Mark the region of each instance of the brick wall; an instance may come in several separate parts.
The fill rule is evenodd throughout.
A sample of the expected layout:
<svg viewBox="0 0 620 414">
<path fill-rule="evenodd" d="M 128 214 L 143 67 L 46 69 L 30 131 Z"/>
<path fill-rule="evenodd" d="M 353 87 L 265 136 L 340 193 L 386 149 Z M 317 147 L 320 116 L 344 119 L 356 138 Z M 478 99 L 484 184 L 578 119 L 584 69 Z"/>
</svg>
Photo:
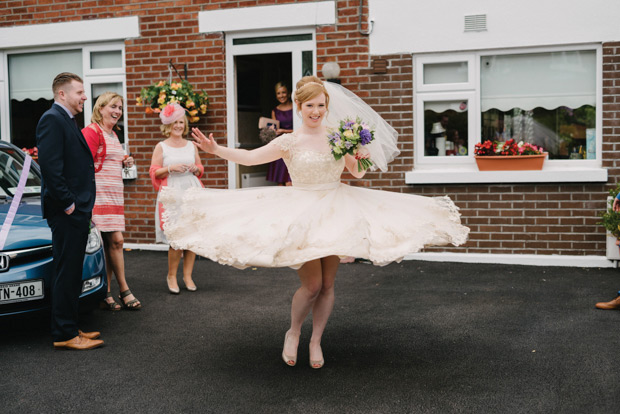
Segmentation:
<svg viewBox="0 0 620 414">
<path fill-rule="evenodd" d="M 368 102 L 400 132 L 399 145 L 402 154 L 391 164 L 388 172 L 367 175 L 368 180 L 361 180 L 363 185 L 429 196 L 449 195 L 460 208 L 464 224 L 471 228 L 470 240 L 465 246 L 457 248 L 434 248 L 428 250 L 502 254 L 535 254 L 602 255 L 605 251 L 605 238 L 603 228 L 595 223 L 599 222 L 598 213 L 605 208 L 606 191 L 613 185 L 579 183 L 553 184 L 530 184 L 408 185 L 404 183 L 404 172 L 414 168 L 413 99 L 413 64 L 411 54 L 371 57 L 388 60 L 388 73 L 383 75 L 374 75 L 368 66 L 360 71 L 368 75 L 368 83 L 360 85 L 361 89 L 369 92 Z M 604 89 L 603 122 L 604 128 L 603 165 L 609 169 L 610 183 L 618 182 L 618 171 L 620 120 L 620 60 L 620 43 L 604 45 Z"/>
<path fill-rule="evenodd" d="M 461 209 L 464 223 L 473 229 L 467 246 L 456 249 L 432 249 L 464 252 L 593 255 L 602 255 L 605 248 L 604 230 L 596 224 L 598 211 L 603 211 L 607 186 L 603 184 L 409 185 L 404 184 L 404 172 L 413 169 L 413 70 L 411 54 L 369 56 L 368 37 L 359 33 L 359 0 L 337 0 L 337 24 L 317 28 L 317 67 L 330 60 L 337 60 L 341 67 L 341 83 L 366 100 L 400 132 L 399 145 L 402 154 L 390 165 L 388 172 L 369 173 L 362 181 L 344 176 L 351 184 L 430 196 L 448 194 Z M 210 104 L 207 116 L 201 119 L 199 126 L 212 132 L 224 144 L 226 135 L 225 46 L 223 34 L 198 34 L 198 11 L 214 9 L 303 2 L 307 0 L 267 0 L 241 1 L 219 0 L 142 1 L 130 0 L 74 1 L 47 0 L 31 1 L 4 1 L 0 26 L 49 23 L 76 20 L 131 16 L 139 16 L 141 37 L 125 41 L 126 51 L 129 144 L 140 169 L 140 179 L 126 185 L 125 193 L 127 224 L 126 238 L 127 242 L 150 243 L 154 241 L 154 207 L 156 195 L 146 174 L 153 148 L 161 139 L 158 117 L 144 113 L 144 108 L 135 106 L 135 98 L 141 89 L 156 80 L 167 78 L 169 58 L 179 69 L 188 64 L 189 82 L 210 94 Z M 609 169 L 611 183 L 616 183 L 620 174 L 620 139 L 620 43 L 607 43 L 603 49 L 603 165 Z M 227 167 L 225 162 L 203 154 L 206 176 L 203 181 L 207 187 L 227 188 Z M 374 74 L 370 64 L 374 57 L 388 60 L 388 73 Z M 364 3 L 364 22 L 367 16 L 367 7 Z"/>
</svg>

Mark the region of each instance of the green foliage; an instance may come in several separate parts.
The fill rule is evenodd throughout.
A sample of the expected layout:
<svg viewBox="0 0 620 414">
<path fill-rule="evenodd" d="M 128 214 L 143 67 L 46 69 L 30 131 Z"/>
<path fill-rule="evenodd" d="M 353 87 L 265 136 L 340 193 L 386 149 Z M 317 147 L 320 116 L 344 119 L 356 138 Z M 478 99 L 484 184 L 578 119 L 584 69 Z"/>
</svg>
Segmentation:
<svg viewBox="0 0 620 414">
<path fill-rule="evenodd" d="M 607 231 L 609 231 L 612 235 L 618 239 L 620 239 L 620 212 L 613 211 L 612 205 L 608 205 L 607 210 L 599 213 L 600 218 L 601 216 L 601 221 L 597 223 L 603 225 Z M 609 196 L 615 199 L 620 192 L 620 182 L 615 189 L 609 190 Z"/>
</svg>

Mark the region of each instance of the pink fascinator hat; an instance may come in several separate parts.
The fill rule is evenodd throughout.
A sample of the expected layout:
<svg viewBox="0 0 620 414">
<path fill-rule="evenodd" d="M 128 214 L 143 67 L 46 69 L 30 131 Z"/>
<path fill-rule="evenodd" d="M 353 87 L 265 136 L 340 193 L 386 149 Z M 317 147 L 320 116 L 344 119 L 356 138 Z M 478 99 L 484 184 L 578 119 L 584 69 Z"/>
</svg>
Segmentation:
<svg viewBox="0 0 620 414">
<path fill-rule="evenodd" d="M 185 115 L 185 109 L 175 102 L 174 104 L 169 104 L 161 111 L 159 115 L 162 123 L 165 125 L 171 124 L 180 119 Z"/>
</svg>

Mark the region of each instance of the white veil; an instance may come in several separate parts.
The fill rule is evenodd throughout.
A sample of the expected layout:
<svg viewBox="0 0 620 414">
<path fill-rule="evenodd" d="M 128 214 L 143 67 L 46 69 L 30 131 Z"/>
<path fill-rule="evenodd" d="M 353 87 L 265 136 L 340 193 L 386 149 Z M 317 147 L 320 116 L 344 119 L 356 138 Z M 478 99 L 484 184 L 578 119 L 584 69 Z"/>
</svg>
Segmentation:
<svg viewBox="0 0 620 414">
<path fill-rule="evenodd" d="M 355 120 L 357 116 L 374 130 L 374 140 L 369 144 L 364 147 L 370 151 L 370 158 L 376 167 L 383 171 L 387 171 L 387 164 L 391 162 L 400 152 L 397 146 L 398 134 L 395 129 L 388 124 L 383 118 L 359 97 L 347 89 L 338 84 L 324 80 L 323 84 L 329 95 L 329 103 L 328 112 L 325 123 L 328 128 L 338 128 L 341 120 L 348 118 Z"/>
</svg>

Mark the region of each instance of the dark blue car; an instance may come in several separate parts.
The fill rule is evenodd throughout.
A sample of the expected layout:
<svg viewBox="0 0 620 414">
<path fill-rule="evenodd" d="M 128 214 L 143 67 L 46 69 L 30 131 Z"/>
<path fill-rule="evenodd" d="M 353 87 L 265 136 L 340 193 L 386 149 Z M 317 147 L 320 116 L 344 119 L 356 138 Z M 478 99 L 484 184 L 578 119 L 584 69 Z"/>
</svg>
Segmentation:
<svg viewBox="0 0 620 414">
<path fill-rule="evenodd" d="M 50 292 L 50 284 L 53 271 L 52 256 L 51 233 L 46 220 L 42 218 L 40 193 L 41 185 L 41 174 L 38 165 L 33 160 L 23 196 L 3 249 L 0 253 L 0 316 L 25 313 L 41 310 L 49 309 L 51 303 Z M 80 305 L 80 310 L 91 310 L 104 298 L 107 288 L 104 256 L 101 237 L 98 230 L 93 225 L 89 234 L 83 268 L 82 277 L 83 281 Z M 25 155 L 18 147 L 0 140 L 0 225 L 4 223 L 21 175 Z"/>
</svg>

